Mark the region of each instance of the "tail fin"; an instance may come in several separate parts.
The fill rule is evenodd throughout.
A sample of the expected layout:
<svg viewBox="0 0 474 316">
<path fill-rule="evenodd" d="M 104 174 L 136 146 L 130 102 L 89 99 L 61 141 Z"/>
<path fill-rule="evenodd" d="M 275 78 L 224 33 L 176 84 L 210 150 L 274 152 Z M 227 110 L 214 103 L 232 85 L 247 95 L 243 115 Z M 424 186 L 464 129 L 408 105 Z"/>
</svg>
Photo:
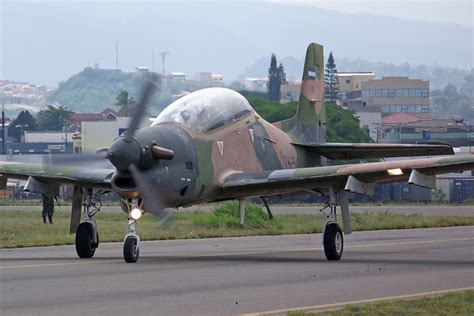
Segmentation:
<svg viewBox="0 0 474 316">
<path fill-rule="evenodd" d="M 291 135 L 295 142 L 302 143 L 326 142 L 326 111 L 324 101 L 324 63 L 323 46 L 312 42 L 307 48 L 302 80 L 298 107 L 296 115 L 294 117 L 276 124 Z"/>
</svg>

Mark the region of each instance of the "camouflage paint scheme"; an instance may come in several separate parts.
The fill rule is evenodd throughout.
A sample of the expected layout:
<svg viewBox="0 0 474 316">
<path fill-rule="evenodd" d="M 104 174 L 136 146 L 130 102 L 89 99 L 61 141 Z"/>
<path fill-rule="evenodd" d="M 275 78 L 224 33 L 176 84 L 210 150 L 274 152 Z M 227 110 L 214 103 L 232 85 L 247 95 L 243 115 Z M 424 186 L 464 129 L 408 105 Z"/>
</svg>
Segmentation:
<svg viewBox="0 0 474 316">
<path fill-rule="evenodd" d="M 176 207 L 229 199 L 319 192 L 326 193 L 331 188 L 341 191 L 351 175 L 363 183 L 406 181 L 413 169 L 427 175 L 474 169 L 474 157 L 450 157 L 330 166 L 326 166 L 327 158 L 338 159 L 453 154 L 452 148 L 446 145 L 326 144 L 326 112 L 324 102 L 324 72 L 323 46 L 313 43 L 308 46 L 302 80 L 302 86 L 298 109 L 294 118 L 272 124 L 265 121 L 256 112 L 251 111 L 229 123 L 206 132 L 200 132 L 189 128 L 178 122 L 163 122 L 138 130 L 134 138 L 136 150 L 124 154 L 132 155 L 138 160 L 137 165 L 152 181 L 154 187 L 167 193 L 161 195 L 169 206 Z M 111 161 L 116 168 L 104 169 L 90 169 L 82 167 L 45 166 L 6 162 L 0 162 L 1 177 L 22 178 L 34 177 L 46 183 L 65 183 L 87 188 L 101 188 L 115 192 L 124 197 L 138 197 L 139 193 L 128 171 L 128 159 Z M 150 149 L 154 144 L 175 152 L 172 160 L 154 159 Z M 236 98 L 244 98 L 235 92 L 221 88 L 208 88 L 207 93 L 224 93 Z M 391 176 L 386 170 L 398 168 L 402 169 L 403 175 Z"/>
</svg>

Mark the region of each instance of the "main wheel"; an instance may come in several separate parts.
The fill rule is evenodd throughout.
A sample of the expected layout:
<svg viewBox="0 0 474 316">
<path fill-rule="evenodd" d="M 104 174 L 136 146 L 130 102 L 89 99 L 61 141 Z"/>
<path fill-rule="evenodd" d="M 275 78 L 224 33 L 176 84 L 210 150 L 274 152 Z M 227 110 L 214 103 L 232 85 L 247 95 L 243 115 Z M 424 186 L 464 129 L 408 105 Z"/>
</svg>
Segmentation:
<svg viewBox="0 0 474 316">
<path fill-rule="evenodd" d="M 324 234 L 324 249 L 325 255 L 328 260 L 338 260 L 342 257 L 343 251 L 343 246 L 344 244 L 342 231 L 337 223 L 331 223 L 326 226 Z"/>
<path fill-rule="evenodd" d="M 75 243 L 77 255 L 81 258 L 92 258 L 95 253 L 95 251 L 98 246 L 98 234 L 97 237 L 97 243 L 94 243 L 93 232 L 93 227 L 91 223 L 87 222 L 82 222 L 78 227 L 76 231 Z"/>
<path fill-rule="evenodd" d="M 130 236 L 126 238 L 126 239 L 123 246 L 123 250 L 124 260 L 128 263 L 133 263 L 137 262 L 139 255 L 139 250 L 137 238 L 133 237 L 134 236 Z"/>
</svg>

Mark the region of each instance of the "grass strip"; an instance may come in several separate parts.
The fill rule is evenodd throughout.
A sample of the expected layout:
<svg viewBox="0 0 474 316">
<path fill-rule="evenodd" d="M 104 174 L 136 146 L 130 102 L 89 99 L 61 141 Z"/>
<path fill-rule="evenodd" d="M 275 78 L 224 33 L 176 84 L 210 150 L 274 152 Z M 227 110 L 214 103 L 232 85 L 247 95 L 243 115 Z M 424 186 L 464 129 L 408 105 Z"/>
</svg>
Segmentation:
<svg viewBox="0 0 474 316">
<path fill-rule="evenodd" d="M 238 203 L 233 202 L 224 202 L 216 207 L 213 212 L 174 212 L 167 223 L 159 223 L 152 215 L 146 214 L 141 218 L 138 224 L 138 232 L 143 240 L 185 239 L 192 238 L 223 237 L 320 233 L 325 219 L 323 214 L 278 214 L 274 216 L 274 220 L 269 220 L 265 211 L 255 204 L 248 203 L 246 210 L 246 222 L 243 227 L 239 223 Z M 0 218 L 2 225 L 0 232 L 0 248 L 61 245 L 74 244 L 74 235 L 68 235 L 70 213 L 66 212 L 56 212 L 54 219 L 54 224 L 43 224 L 40 211 L 5 211 L 0 213 Z M 474 217 L 458 216 L 424 216 L 416 214 L 410 215 L 395 214 L 390 212 L 368 212 L 364 213 L 353 213 L 351 217 L 353 231 L 422 228 L 460 226 L 474 226 Z M 122 241 L 127 231 L 127 214 L 120 212 L 100 212 L 95 217 L 98 224 L 101 242 Z"/>
<path fill-rule="evenodd" d="M 315 315 L 336 316 L 347 316 L 372 315 L 374 316 L 383 315 L 458 315 L 463 316 L 474 315 L 474 290 L 467 290 L 465 291 L 405 300 L 390 300 L 373 303 L 351 305 L 347 305 L 340 309 L 330 311 L 318 312 L 289 312 L 288 316 L 310 316 Z"/>
</svg>

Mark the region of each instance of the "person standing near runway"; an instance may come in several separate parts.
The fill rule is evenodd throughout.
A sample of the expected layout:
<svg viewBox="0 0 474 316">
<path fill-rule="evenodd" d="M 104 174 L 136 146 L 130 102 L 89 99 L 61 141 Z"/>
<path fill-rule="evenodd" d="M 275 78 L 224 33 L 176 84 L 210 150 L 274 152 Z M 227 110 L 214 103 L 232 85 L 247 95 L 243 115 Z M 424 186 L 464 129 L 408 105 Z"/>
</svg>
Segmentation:
<svg viewBox="0 0 474 316">
<path fill-rule="evenodd" d="M 43 201 L 43 208 L 42 213 L 43 223 L 47 223 L 46 218 L 47 217 L 50 224 L 53 224 L 54 203 L 54 201 L 53 196 L 47 194 L 43 194 L 42 203 Z"/>
</svg>

